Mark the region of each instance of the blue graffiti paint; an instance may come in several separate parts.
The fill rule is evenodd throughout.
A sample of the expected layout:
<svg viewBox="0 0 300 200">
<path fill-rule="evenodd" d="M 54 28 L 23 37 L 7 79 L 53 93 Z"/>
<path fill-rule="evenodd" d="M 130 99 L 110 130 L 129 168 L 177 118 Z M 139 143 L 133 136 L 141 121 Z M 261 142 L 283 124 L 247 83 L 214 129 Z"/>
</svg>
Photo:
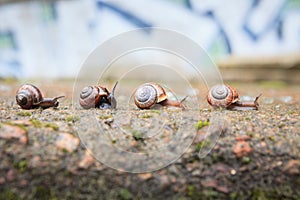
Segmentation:
<svg viewBox="0 0 300 200">
<path fill-rule="evenodd" d="M 105 8 L 110 10 L 118 14 L 125 19 L 134 25 L 139 28 L 152 27 L 152 24 L 131 13 L 111 4 L 107 2 L 101 1 L 97 1 L 97 7 L 100 9 Z"/>
<path fill-rule="evenodd" d="M 192 4 L 190 0 L 185 0 L 185 5 L 188 9 L 192 10 L 193 9 Z"/>
<path fill-rule="evenodd" d="M 225 43 L 226 51 L 227 53 L 231 54 L 232 52 L 231 44 L 229 39 L 221 23 L 217 18 L 212 10 L 209 10 L 205 12 L 200 15 L 205 16 L 213 20 L 213 22 L 217 25 L 220 36 L 222 37 Z"/>
<path fill-rule="evenodd" d="M 16 77 L 21 77 L 22 73 L 23 74 L 22 70 L 22 66 L 18 60 L 14 59 L 7 61 L 1 61 L 1 58 L 0 61 L 0 66 L 4 68 L 1 69 L 0 76 L 0 77 L 3 76 L 3 77 L 8 76 L 18 78 Z"/>
<path fill-rule="evenodd" d="M 284 2 L 280 7 L 276 13 L 275 17 L 268 23 L 266 25 L 261 32 L 257 33 L 254 32 L 249 25 L 249 21 L 255 10 L 259 5 L 259 3 L 262 1 L 258 0 L 253 0 L 251 5 L 246 13 L 242 27 L 243 31 L 254 41 L 256 41 L 266 34 L 270 31 L 274 29 L 275 29 L 277 36 L 278 39 L 281 40 L 283 39 L 283 30 L 282 32 L 283 22 L 284 22 L 282 12 L 284 8 L 287 3 L 287 1 Z"/>
<path fill-rule="evenodd" d="M 44 23 L 54 22 L 58 20 L 57 5 L 57 3 L 55 2 L 41 2 L 42 10 L 41 14 L 43 15 L 41 17 Z"/>
<path fill-rule="evenodd" d="M 1 31 L 3 32 L 0 31 L 0 44 L 1 42 L 6 43 L 2 45 L 4 46 L 0 45 L 0 49 L 1 47 L 2 46 L 2 48 L 14 50 L 18 50 L 18 48 L 15 38 L 15 33 L 13 31 L 9 30 L 5 31 Z"/>
<path fill-rule="evenodd" d="M 9 65 L 11 69 L 13 73 L 14 74 L 19 74 L 21 70 L 21 65 L 19 61 L 15 59 L 12 60 L 7 63 L 8 67 Z"/>
</svg>

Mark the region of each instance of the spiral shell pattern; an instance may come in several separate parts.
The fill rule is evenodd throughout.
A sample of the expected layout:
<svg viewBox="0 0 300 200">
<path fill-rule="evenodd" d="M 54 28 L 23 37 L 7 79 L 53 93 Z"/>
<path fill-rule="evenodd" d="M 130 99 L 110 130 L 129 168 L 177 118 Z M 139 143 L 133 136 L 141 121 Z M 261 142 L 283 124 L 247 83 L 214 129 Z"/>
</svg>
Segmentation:
<svg viewBox="0 0 300 200">
<path fill-rule="evenodd" d="M 94 86 L 87 86 L 83 88 L 80 94 L 80 98 L 79 102 L 81 106 L 85 109 L 94 108 L 98 106 L 99 104 L 100 98 L 101 98 L 99 94 L 99 88 Z"/>
<path fill-rule="evenodd" d="M 222 107 L 226 108 L 227 107 L 233 103 L 237 102 L 239 99 L 238 92 L 237 94 L 236 90 L 231 87 L 227 85 L 215 85 L 217 86 L 213 86 L 209 91 L 207 98 L 208 103 L 214 107 Z"/>
<path fill-rule="evenodd" d="M 158 96 L 156 88 L 154 87 L 150 84 L 145 84 L 141 86 L 136 90 L 134 97 L 134 101 L 138 108 L 139 107 L 141 109 L 146 109 L 151 107 L 155 104 L 157 103 L 157 98 Z"/>
<path fill-rule="evenodd" d="M 40 90 L 35 86 L 31 84 L 24 84 L 17 90 L 16 95 L 16 100 L 17 104 L 21 106 L 21 108 L 25 109 L 29 109 L 39 107 L 36 105 L 35 104 L 43 100 L 42 94 Z"/>
</svg>

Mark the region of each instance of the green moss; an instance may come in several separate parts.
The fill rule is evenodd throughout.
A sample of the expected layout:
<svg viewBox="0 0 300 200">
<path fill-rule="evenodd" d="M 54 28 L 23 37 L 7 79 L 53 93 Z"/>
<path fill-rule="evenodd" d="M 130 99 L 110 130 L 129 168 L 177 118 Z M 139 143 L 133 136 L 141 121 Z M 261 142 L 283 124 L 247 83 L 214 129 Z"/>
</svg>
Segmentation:
<svg viewBox="0 0 300 200">
<path fill-rule="evenodd" d="M 288 114 L 290 115 L 297 114 L 297 111 L 295 110 L 291 110 L 287 111 L 287 115 Z"/>
<path fill-rule="evenodd" d="M 199 120 L 196 124 L 195 126 L 196 130 L 199 130 L 204 127 L 209 125 L 211 123 L 208 121 L 203 121 Z"/>
<path fill-rule="evenodd" d="M 200 195 L 206 197 L 203 199 L 223 199 L 219 197 L 219 193 L 215 191 L 212 189 L 206 189 L 208 190 L 204 190 L 202 194 Z"/>
<path fill-rule="evenodd" d="M 242 163 L 244 164 L 248 164 L 252 161 L 251 160 L 249 157 L 245 156 L 243 157 L 242 158 Z"/>
<path fill-rule="evenodd" d="M 213 153 L 212 156 L 212 161 L 215 163 L 222 162 L 226 161 L 225 157 L 222 155 L 218 153 Z"/>
<path fill-rule="evenodd" d="M 63 148 L 60 150 L 64 153 L 68 153 L 69 151 L 67 149 Z"/>
<path fill-rule="evenodd" d="M 142 118 L 151 118 L 152 116 L 148 114 L 145 114 L 140 117 Z"/>
<path fill-rule="evenodd" d="M 254 189 L 252 192 L 252 196 L 251 199 L 254 200 L 265 200 L 269 199 L 267 198 L 264 190 L 259 188 L 258 189 Z"/>
<path fill-rule="evenodd" d="M 193 185 L 187 185 L 186 188 L 187 196 L 188 196 L 192 197 L 194 194 L 196 190 L 195 186 Z"/>
<path fill-rule="evenodd" d="M 70 177 L 71 176 L 71 172 L 68 170 L 64 170 L 64 175 Z"/>
<path fill-rule="evenodd" d="M 31 116 L 33 114 L 31 112 L 25 111 L 22 111 L 15 113 L 19 116 L 23 116 L 23 117 L 27 116 Z"/>
<path fill-rule="evenodd" d="M 269 136 L 268 139 L 273 142 L 275 141 L 275 137 L 273 136 Z"/>
<path fill-rule="evenodd" d="M 8 189 L 3 191 L 0 193 L 0 200 L 18 200 L 22 199 L 11 190 Z"/>
<path fill-rule="evenodd" d="M 197 189 L 194 185 L 187 185 L 186 188 L 186 194 L 189 198 L 194 199 L 224 199 L 224 197 L 221 197 L 220 194 L 212 189 L 208 189 L 201 190 Z"/>
<path fill-rule="evenodd" d="M 55 131 L 58 131 L 59 129 L 58 125 L 53 123 L 43 123 L 40 121 L 36 119 L 31 119 L 30 121 L 35 128 L 43 128 L 43 127 L 47 128 L 51 128 Z"/>
<path fill-rule="evenodd" d="M 259 85 L 266 88 L 279 89 L 285 88 L 289 85 L 285 82 L 281 81 L 263 81 L 259 83 Z"/>
<path fill-rule="evenodd" d="M 300 188 L 300 177 L 299 179 L 297 179 L 296 183 Z"/>
<path fill-rule="evenodd" d="M 31 122 L 35 128 L 41 128 L 42 127 L 42 123 L 38 120 L 36 119 L 32 119 L 30 120 Z"/>
<path fill-rule="evenodd" d="M 36 188 L 35 186 L 33 193 L 33 197 L 36 199 L 50 199 L 51 197 L 51 191 L 49 189 L 44 186 L 37 186 Z"/>
<path fill-rule="evenodd" d="M 231 192 L 229 196 L 231 200 L 239 199 L 237 197 L 237 195 L 238 197 L 237 192 L 232 192 L 232 194 Z"/>
<path fill-rule="evenodd" d="M 75 115 L 69 115 L 64 119 L 68 122 L 73 122 L 73 123 L 79 120 L 79 117 Z"/>
<path fill-rule="evenodd" d="M 116 139 L 112 139 L 111 142 L 113 144 L 114 144 L 118 141 Z"/>
<path fill-rule="evenodd" d="M 23 160 L 18 163 L 18 167 L 20 171 L 20 172 L 24 172 L 26 170 L 27 166 L 27 161 L 25 160 Z"/>
<path fill-rule="evenodd" d="M 150 112 L 160 115 L 161 113 L 161 111 L 159 110 L 150 110 Z"/>
<path fill-rule="evenodd" d="M 133 138 L 137 141 L 142 140 L 143 139 L 142 134 L 141 132 L 134 130 L 132 133 Z"/>
<path fill-rule="evenodd" d="M 52 128 L 54 131 L 58 131 L 59 129 L 58 125 L 53 123 L 46 123 L 45 122 L 44 127 L 48 128 Z"/>
<path fill-rule="evenodd" d="M 252 138 L 253 137 L 253 133 L 251 132 L 247 132 L 247 135 Z"/>
<path fill-rule="evenodd" d="M 129 190 L 122 188 L 124 189 L 120 189 L 119 193 L 119 197 L 124 200 L 128 200 L 133 198 L 133 196 L 130 191 L 127 191 Z"/>
<path fill-rule="evenodd" d="M 98 117 L 100 120 L 104 120 L 112 118 L 112 115 L 102 115 Z"/>
<path fill-rule="evenodd" d="M 18 83 L 19 80 L 15 78 L 11 77 L 7 77 L 7 78 L 0 77 L 0 81 L 3 83 L 7 84 L 11 84 Z M 0 41 L 0 45 L 2 42 L 4 41 Z"/>
<path fill-rule="evenodd" d="M 208 140 L 204 140 L 204 141 L 199 142 L 196 147 L 196 151 L 198 151 L 198 152 L 203 148 L 210 147 L 212 145 L 212 141 Z"/>
<path fill-rule="evenodd" d="M 5 122 L 6 125 L 15 126 L 19 127 L 20 128 L 26 132 L 27 132 L 27 127 L 26 129 L 25 125 L 12 123 L 13 122 L 6 121 L 8 122 Z"/>
<path fill-rule="evenodd" d="M 51 195 L 50 200 L 58 200 L 58 198 L 55 193 L 54 189 L 51 189 L 50 192 L 50 197 Z"/>
<path fill-rule="evenodd" d="M 205 142 L 203 141 L 199 142 L 196 146 L 196 151 L 199 152 L 202 148 Z"/>
<path fill-rule="evenodd" d="M 245 120 L 247 120 L 247 121 L 251 120 L 251 118 L 247 116 L 246 115 Z"/>
</svg>

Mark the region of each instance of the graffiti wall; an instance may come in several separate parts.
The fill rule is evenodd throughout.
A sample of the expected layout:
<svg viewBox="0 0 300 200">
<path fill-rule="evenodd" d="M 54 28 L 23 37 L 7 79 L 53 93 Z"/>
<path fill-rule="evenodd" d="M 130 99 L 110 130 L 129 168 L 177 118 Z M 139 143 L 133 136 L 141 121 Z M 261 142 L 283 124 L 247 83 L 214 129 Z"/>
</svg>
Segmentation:
<svg viewBox="0 0 300 200">
<path fill-rule="evenodd" d="M 300 0 L 231 0 L 226 2 L 214 0 L 132 0 L 127 1 L 119 0 L 104 1 L 100 0 L 74 0 L 70 1 L 33 1 L 11 4 L 0 5 L 0 77 L 10 76 L 19 78 L 28 77 L 75 77 L 80 65 L 91 51 L 104 41 L 120 33 L 137 28 L 148 27 L 160 27 L 178 31 L 190 37 L 208 51 L 211 57 L 216 60 L 224 58 L 229 55 L 248 57 L 253 56 L 272 56 L 300 52 Z M 151 32 L 145 32 L 145 37 L 151 36 Z"/>
</svg>

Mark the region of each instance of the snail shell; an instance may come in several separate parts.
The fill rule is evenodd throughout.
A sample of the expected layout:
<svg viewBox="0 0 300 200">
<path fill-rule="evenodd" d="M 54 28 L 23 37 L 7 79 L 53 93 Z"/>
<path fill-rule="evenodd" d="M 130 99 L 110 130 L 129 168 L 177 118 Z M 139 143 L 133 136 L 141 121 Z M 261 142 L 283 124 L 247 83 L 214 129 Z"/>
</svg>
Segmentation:
<svg viewBox="0 0 300 200">
<path fill-rule="evenodd" d="M 26 109 L 36 108 L 40 106 L 37 104 L 43 100 L 43 97 L 41 91 L 35 86 L 31 84 L 24 84 L 17 90 L 16 94 L 16 98 L 17 104 L 21 106 L 21 108 Z"/>
<path fill-rule="evenodd" d="M 134 95 L 134 101 L 138 108 L 143 109 L 148 109 L 155 105 L 156 104 L 166 100 L 167 98 L 167 96 L 165 90 L 159 85 L 155 83 L 146 83 L 142 85 L 136 90 L 136 91 Z"/>
<path fill-rule="evenodd" d="M 103 103 L 107 98 L 109 94 L 108 90 L 106 88 L 99 86 L 88 86 L 83 88 L 80 94 L 80 98 L 79 102 L 81 106 L 85 109 L 94 108 L 99 107 L 101 103 Z"/>
<path fill-rule="evenodd" d="M 217 86 L 213 86 L 209 91 L 207 98 L 208 103 L 214 107 L 221 107 L 226 108 L 232 104 L 238 101 L 239 101 L 239 96 L 236 90 L 233 88 L 227 85 L 215 85 Z"/>
</svg>

